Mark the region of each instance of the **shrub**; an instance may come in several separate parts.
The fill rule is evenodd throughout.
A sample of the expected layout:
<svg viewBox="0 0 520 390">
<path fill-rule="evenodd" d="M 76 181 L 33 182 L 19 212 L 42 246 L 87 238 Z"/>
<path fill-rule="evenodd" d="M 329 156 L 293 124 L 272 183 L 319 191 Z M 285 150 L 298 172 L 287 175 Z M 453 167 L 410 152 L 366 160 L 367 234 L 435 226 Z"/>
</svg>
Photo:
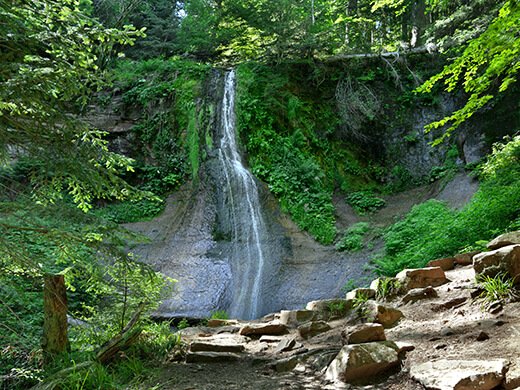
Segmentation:
<svg viewBox="0 0 520 390">
<path fill-rule="evenodd" d="M 377 197 L 370 191 L 360 191 L 349 194 L 346 198 L 346 202 L 352 206 L 356 212 L 362 215 L 365 214 L 374 212 L 381 208 L 385 206 L 386 202 L 381 198 Z"/>
<path fill-rule="evenodd" d="M 217 310 L 213 312 L 212 312 L 210 316 L 210 319 L 218 319 L 225 320 L 229 319 L 229 314 L 224 310 Z"/>
<path fill-rule="evenodd" d="M 370 229 L 369 223 L 364 222 L 360 222 L 353 225 L 347 229 L 343 237 L 336 245 L 336 249 L 339 251 L 358 251 L 363 249 L 363 240 L 365 235 Z"/>
<path fill-rule="evenodd" d="M 483 291 L 480 296 L 480 298 L 483 298 L 485 302 L 490 303 L 497 301 L 502 301 L 507 299 L 513 297 L 514 293 L 513 291 L 514 283 L 513 279 L 505 274 L 500 273 L 494 277 L 492 277 L 485 275 L 478 275 L 476 279 L 478 285 Z"/>
</svg>

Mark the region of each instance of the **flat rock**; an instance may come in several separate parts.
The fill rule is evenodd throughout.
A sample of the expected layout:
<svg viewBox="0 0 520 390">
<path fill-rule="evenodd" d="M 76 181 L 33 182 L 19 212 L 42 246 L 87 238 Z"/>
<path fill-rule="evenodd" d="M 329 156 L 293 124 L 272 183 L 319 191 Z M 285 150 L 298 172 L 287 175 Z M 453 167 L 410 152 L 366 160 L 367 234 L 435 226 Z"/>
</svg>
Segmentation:
<svg viewBox="0 0 520 390">
<path fill-rule="evenodd" d="M 398 273 L 396 277 L 401 284 L 402 288 L 408 290 L 416 288 L 422 288 L 430 286 L 435 287 L 442 285 L 448 282 L 448 281 L 442 268 L 438 267 L 427 267 L 429 268 L 411 269 L 406 269 Z"/>
<path fill-rule="evenodd" d="M 239 332 L 240 335 L 248 336 L 253 335 L 279 335 L 287 333 L 287 326 L 283 324 L 276 322 L 272 322 L 268 323 L 249 324 L 242 327 Z"/>
<path fill-rule="evenodd" d="M 313 320 L 317 315 L 316 311 L 312 310 L 282 310 L 280 313 L 280 317 L 279 319 L 280 323 L 290 326 L 297 326 L 302 323 Z"/>
<path fill-rule="evenodd" d="M 325 373 L 325 378 L 330 381 L 354 382 L 371 380 L 375 376 L 383 373 L 395 367 L 399 364 L 399 360 L 396 343 L 388 342 L 374 342 L 362 344 L 347 345 L 342 348 L 334 360 L 330 364 Z"/>
<path fill-rule="evenodd" d="M 262 335 L 259 340 L 260 342 L 271 343 L 278 343 L 284 338 L 281 336 L 276 336 L 266 335 Z"/>
<path fill-rule="evenodd" d="M 503 247 L 511 245 L 520 244 L 520 231 L 515 231 L 511 232 L 505 233 L 497 237 L 491 241 L 487 244 L 487 248 L 491 250 L 495 250 Z"/>
<path fill-rule="evenodd" d="M 344 339 L 347 344 L 356 344 L 372 342 L 381 341 L 385 341 L 386 339 L 384 328 L 381 324 L 375 323 L 364 323 L 348 328 L 342 332 Z"/>
<path fill-rule="evenodd" d="M 346 294 L 346 299 L 349 300 L 354 300 L 362 297 L 363 298 L 372 299 L 370 298 L 375 298 L 376 294 L 376 290 L 371 288 L 358 288 L 351 291 Z"/>
<path fill-rule="evenodd" d="M 295 338 L 291 337 L 289 338 L 285 338 L 280 341 L 276 347 L 274 352 L 277 353 L 281 353 L 293 349 L 296 344 Z"/>
<path fill-rule="evenodd" d="M 423 288 L 418 288 L 410 290 L 402 299 L 402 303 L 405 304 L 412 302 L 415 302 L 419 300 L 437 298 L 438 294 L 434 288 L 430 286 Z"/>
<path fill-rule="evenodd" d="M 428 261 L 427 267 L 439 267 L 446 271 L 454 269 L 455 263 L 455 258 L 453 257 L 447 257 L 449 258 L 444 258 L 433 260 L 429 262 Z"/>
<path fill-rule="evenodd" d="M 231 343 L 227 342 L 223 342 L 209 341 L 211 342 L 203 341 L 192 341 L 189 346 L 189 350 L 192 352 L 230 352 L 239 353 L 244 351 L 244 344 Z"/>
<path fill-rule="evenodd" d="M 207 326 L 210 327 L 215 327 L 230 326 L 237 325 L 238 321 L 236 320 L 213 319 L 209 319 L 207 323 Z"/>
<path fill-rule="evenodd" d="M 327 331 L 331 329 L 330 325 L 327 322 L 319 320 L 321 321 L 314 321 L 306 323 L 298 327 L 298 331 L 301 337 L 305 339 L 313 337 L 319 334 Z"/>
<path fill-rule="evenodd" d="M 473 266 L 477 275 L 484 275 L 493 277 L 502 272 L 508 273 L 511 277 L 515 279 L 517 283 L 520 282 L 520 244 L 506 246 L 492 251 L 491 251 L 478 254 L 473 257 Z"/>
<path fill-rule="evenodd" d="M 428 362 L 412 366 L 410 370 L 411 377 L 419 382 L 428 389 L 441 390 L 491 390 L 498 386 L 503 382 L 507 364 L 506 360 L 500 359 L 496 360 L 481 361 L 477 360 L 440 360 L 432 362 Z"/>
<path fill-rule="evenodd" d="M 227 352 L 188 352 L 186 355 L 186 363 L 217 363 L 227 361 L 236 361 L 241 359 L 241 356 L 235 353 Z"/>
<path fill-rule="evenodd" d="M 403 317 L 403 313 L 399 310 L 395 308 L 390 306 L 377 303 L 373 301 L 366 302 L 368 312 L 366 316 L 368 321 L 381 324 L 385 328 L 390 328 L 396 325 L 399 320 Z"/>
</svg>

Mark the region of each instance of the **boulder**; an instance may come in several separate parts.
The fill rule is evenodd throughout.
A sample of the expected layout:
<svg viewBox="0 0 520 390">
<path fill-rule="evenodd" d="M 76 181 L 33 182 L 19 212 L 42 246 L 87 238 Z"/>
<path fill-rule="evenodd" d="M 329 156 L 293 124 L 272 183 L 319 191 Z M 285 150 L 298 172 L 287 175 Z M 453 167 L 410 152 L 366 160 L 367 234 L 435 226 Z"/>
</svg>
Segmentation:
<svg viewBox="0 0 520 390">
<path fill-rule="evenodd" d="M 499 249 L 503 247 L 511 245 L 520 244 L 520 231 L 512 231 L 514 232 L 509 232 L 501 235 L 497 237 L 488 243 L 487 246 L 488 249 L 493 250 Z"/>
<path fill-rule="evenodd" d="M 491 251 L 478 254 L 473 257 L 473 266 L 477 275 L 484 275 L 493 277 L 502 272 L 509 274 L 516 282 L 520 282 L 520 244 L 506 246 L 492 251 Z"/>
<path fill-rule="evenodd" d="M 316 311 L 310 310 L 282 310 L 280 313 L 280 317 L 279 319 L 280 323 L 290 326 L 298 326 L 299 324 L 313 320 L 316 316 Z"/>
<path fill-rule="evenodd" d="M 518 361 L 517 361 L 509 367 L 506 376 L 504 383 L 504 388 L 507 390 L 519 389 L 520 387 L 520 362 Z"/>
<path fill-rule="evenodd" d="M 437 292 L 436 291 L 433 287 L 429 286 L 428 287 L 422 288 L 418 288 L 410 290 L 402 299 L 402 304 L 406 304 L 410 302 L 415 302 L 419 300 L 426 299 L 437 298 L 438 296 Z"/>
<path fill-rule="evenodd" d="M 449 258 L 444 258 L 433 260 L 429 262 L 428 261 L 427 267 L 439 267 L 443 269 L 445 271 L 451 270 L 454 268 L 455 264 L 455 258 L 453 257 L 447 257 Z"/>
<path fill-rule="evenodd" d="M 327 331 L 331 329 L 330 325 L 324 321 L 312 321 L 304 324 L 298 327 L 298 331 L 301 337 L 305 339 L 313 337 L 319 334 Z"/>
<path fill-rule="evenodd" d="M 283 324 L 276 322 L 271 322 L 269 323 L 247 324 L 240 329 L 239 334 L 244 336 L 259 335 L 279 335 L 287 333 L 287 326 Z"/>
<path fill-rule="evenodd" d="M 428 389 L 443 390 L 488 390 L 493 389 L 500 385 L 503 381 L 505 372 L 507 368 L 507 361 L 502 359 L 485 361 L 475 360 L 440 360 L 432 362 L 428 362 L 412 366 L 410 370 L 411 377 L 419 382 Z"/>
<path fill-rule="evenodd" d="M 239 353 L 244 351 L 244 344 L 233 343 L 229 342 L 204 341 L 203 341 L 198 340 L 190 343 L 189 348 L 190 352 L 230 352 Z"/>
<path fill-rule="evenodd" d="M 325 373 L 325 378 L 330 381 L 355 382 L 361 382 L 371 380 L 377 375 L 381 374 L 399 365 L 399 359 L 397 351 L 397 346 L 392 342 L 373 342 L 371 343 L 347 345 L 342 348 L 334 360 L 330 364 Z"/>
<path fill-rule="evenodd" d="M 350 327 L 343 331 L 342 334 L 344 339 L 347 344 L 357 344 L 380 341 L 385 341 L 386 339 L 384 328 L 381 324 L 373 323 L 364 323 L 356 326 Z"/>
<path fill-rule="evenodd" d="M 448 282 L 448 281 L 442 268 L 438 267 L 428 267 L 430 268 L 410 269 L 406 269 L 398 273 L 396 277 L 400 283 L 403 289 L 408 290 L 416 288 L 422 288 L 430 286 L 435 287 L 442 285 Z"/>
<path fill-rule="evenodd" d="M 235 361 L 240 360 L 241 356 L 235 353 L 227 352 L 188 352 L 186 355 L 186 363 L 217 363 L 227 361 Z"/>
<path fill-rule="evenodd" d="M 354 300 L 360 298 L 369 298 L 367 299 L 375 298 L 376 294 L 376 290 L 371 288 L 358 288 L 351 291 L 346 294 L 346 299 L 349 300 Z"/>
<path fill-rule="evenodd" d="M 368 322 L 372 322 L 381 324 L 385 328 L 390 328 L 397 324 L 398 321 L 403 317 L 403 313 L 399 310 L 390 306 L 384 305 L 379 304 L 373 301 L 366 302 L 366 318 Z"/>
</svg>

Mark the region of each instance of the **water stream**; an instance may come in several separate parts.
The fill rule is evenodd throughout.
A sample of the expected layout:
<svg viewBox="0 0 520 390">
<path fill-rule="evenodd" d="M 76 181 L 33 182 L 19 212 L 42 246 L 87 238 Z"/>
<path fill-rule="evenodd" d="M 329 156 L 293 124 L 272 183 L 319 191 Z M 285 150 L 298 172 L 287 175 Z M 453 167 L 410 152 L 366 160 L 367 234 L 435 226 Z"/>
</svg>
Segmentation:
<svg viewBox="0 0 520 390">
<path fill-rule="evenodd" d="M 262 243 L 266 237 L 266 228 L 261 212 L 257 185 L 253 176 L 243 165 L 238 149 L 236 137 L 235 114 L 235 72 L 232 70 L 225 73 L 224 90 L 221 107 L 221 120 L 218 130 L 220 141 L 218 156 L 224 178 L 223 199 L 225 210 L 224 216 L 225 224 L 229 227 L 230 239 L 233 248 L 231 252 L 232 259 L 231 263 L 235 265 L 231 304 L 228 310 L 231 317 L 247 319 L 256 318 L 261 314 L 262 279 L 265 263 L 265 250 Z"/>
</svg>

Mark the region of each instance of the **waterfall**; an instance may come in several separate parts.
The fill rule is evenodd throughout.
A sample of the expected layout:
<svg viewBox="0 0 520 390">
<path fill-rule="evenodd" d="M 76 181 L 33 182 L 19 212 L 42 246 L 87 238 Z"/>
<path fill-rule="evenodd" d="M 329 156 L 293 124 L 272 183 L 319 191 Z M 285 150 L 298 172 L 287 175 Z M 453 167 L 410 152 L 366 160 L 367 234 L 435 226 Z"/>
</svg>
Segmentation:
<svg viewBox="0 0 520 390">
<path fill-rule="evenodd" d="M 231 303 L 229 309 L 229 313 L 232 317 L 246 319 L 257 318 L 261 313 L 262 277 L 265 265 L 264 250 L 262 242 L 266 237 L 266 228 L 261 212 L 257 185 L 253 176 L 243 165 L 237 146 L 235 119 L 235 72 L 233 70 L 225 72 L 224 85 L 224 93 L 222 98 L 220 124 L 217 131 L 220 142 L 218 152 L 219 164 L 222 170 L 223 201 L 225 212 L 223 217 L 232 247 L 230 252 L 231 262 L 234 266 L 234 272 Z"/>
</svg>

